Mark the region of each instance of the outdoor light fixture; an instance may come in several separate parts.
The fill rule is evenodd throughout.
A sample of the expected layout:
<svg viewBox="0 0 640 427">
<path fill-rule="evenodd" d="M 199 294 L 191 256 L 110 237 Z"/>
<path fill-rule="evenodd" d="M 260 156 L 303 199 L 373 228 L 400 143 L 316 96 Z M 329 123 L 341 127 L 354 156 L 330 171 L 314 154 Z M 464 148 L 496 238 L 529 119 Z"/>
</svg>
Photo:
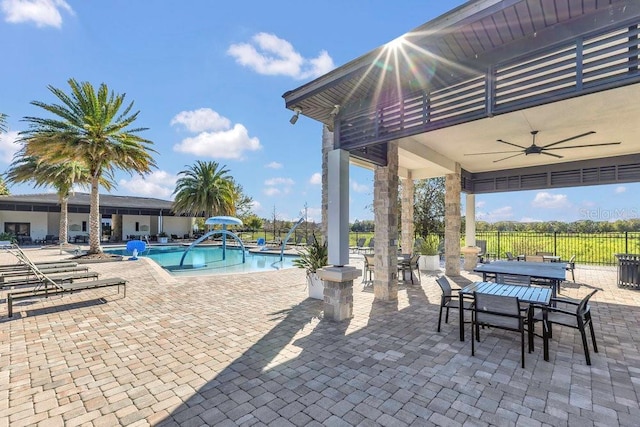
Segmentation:
<svg viewBox="0 0 640 427">
<path fill-rule="evenodd" d="M 340 105 L 336 104 L 330 114 L 331 116 L 335 116 L 339 113 L 340 107 Z"/>
<path fill-rule="evenodd" d="M 300 107 L 295 107 L 294 110 L 295 114 L 291 117 L 290 122 L 293 126 L 296 123 L 302 110 Z"/>
</svg>

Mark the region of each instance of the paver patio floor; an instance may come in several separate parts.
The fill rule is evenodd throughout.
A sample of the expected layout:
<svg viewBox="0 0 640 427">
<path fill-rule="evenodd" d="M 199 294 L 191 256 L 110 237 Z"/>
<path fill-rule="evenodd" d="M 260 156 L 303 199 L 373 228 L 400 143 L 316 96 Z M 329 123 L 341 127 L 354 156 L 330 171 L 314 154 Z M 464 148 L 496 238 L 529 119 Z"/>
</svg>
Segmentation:
<svg viewBox="0 0 640 427">
<path fill-rule="evenodd" d="M 104 425 L 271 425 L 275 426 L 302 425 L 459 425 L 586 426 L 639 425 L 640 355 L 640 291 L 616 288 L 614 268 L 577 266 L 576 282 L 562 287 L 562 295 L 580 298 L 595 286 L 604 289 L 591 300 L 599 351 L 592 354 L 592 366 L 586 365 L 578 331 L 557 327 L 550 348 L 550 362 L 543 361 L 541 339 L 536 340 L 536 351 L 526 355 L 526 369 L 521 368 L 517 334 L 486 330 L 472 358 L 469 341 L 459 342 L 456 312 L 440 333 L 436 332 L 440 292 L 433 275 L 422 275 L 422 285 L 401 284 L 397 303 L 375 303 L 371 287 L 364 289 L 358 280 L 354 289 L 354 318 L 341 324 L 322 319 L 322 302 L 306 298 L 304 270 L 295 269 L 253 274 L 174 279 L 149 260 L 115 262 L 89 265 L 104 277 L 121 276 L 129 280 L 126 299 L 111 289 L 94 290 L 66 296 L 16 304 L 14 318 L 6 318 L 6 303 L 0 310 L 0 420 L 4 425 Z M 36 260 L 60 258 L 58 250 L 35 250 L 27 252 Z M 454 280 L 461 285 L 479 278 L 466 272 Z M 1 254 L 0 263 L 14 262 L 9 254 Z M 361 267 L 361 259 L 354 256 L 352 264 Z M 0 301 L 5 303 L 7 290 L 0 292 Z"/>
</svg>

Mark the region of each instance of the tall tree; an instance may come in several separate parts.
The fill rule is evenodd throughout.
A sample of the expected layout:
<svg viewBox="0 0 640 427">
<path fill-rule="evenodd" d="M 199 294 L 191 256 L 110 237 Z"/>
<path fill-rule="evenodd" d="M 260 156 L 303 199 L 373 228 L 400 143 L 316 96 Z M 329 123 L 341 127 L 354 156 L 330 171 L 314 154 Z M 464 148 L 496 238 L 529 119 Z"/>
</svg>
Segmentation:
<svg viewBox="0 0 640 427">
<path fill-rule="evenodd" d="M 60 242 L 67 242 L 68 216 L 68 199 L 72 193 L 74 185 L 88 186 L 91 181 L 91 176 L 87 167 L 84 163 L 74 160 L 57 164 L 44 162 L 33 156 L 23 156 L 19 151 L 6 173 L 7 181 L 13 183 L 34 182 L 34 188 L 50 186 L 55 188 L 59 199 L 61 210 L 59 232 Z M 112 187 L 112 182 L 103 177 L 99 183 L 108 190 Z"/>
<path fill-rule="evenodd" d="M 235 194 L 235 209 L 236 215 L 244 221 L 252 213 L 253 203 L 253 198 L 245 194 L 242 185 L 238 184 L 234 179 L 231 179 L 233 183 L 233 190 Z"/>
<path fill-rule="evenodd" d="M 414 221 L 416 233 L 423 237 L 431 233 L 444 233 L 445 189 L 445 181 L 443 176 L 439 178 L 435 178 L 416 181 L 414 197 Z"/>
<path fill-rule="evenodd" d="M 194 165 L 188 166 L 177 174 L 181 177 L 177 181 L 174 193 L 173 212 L 181 214 L 209 217 L 219 215 L 235 215 L 237 194 L 233 179 L 229 174 L 229 170 L 214 161 L 197 161 Z"/>
<path fill-rule="evenodd" d="M 7 116 L 5 114 L 1 113 L 0 114 L 0 134 L 3 133 L 5 133 L 7 131 L 7 127 L 6 120 Z"/>
<path fill-rule="evenodd" d="M 20 133 L 25 156 L 34 156 L 45 162 L 59 164 L 73 160 L 85 164 L 89 171 L 91 189 L 89 223 L 89 254 L 101 253 L 100 240 L 99 187 L 104 176 L 111 182 L 117 169 L 142 175 L 150 172 L 156 165 L 152 155 L 156 151 L 151 148 L 152 142 L 139 136 L 138 133 L 147 129 L 131 127 L 138 117 L 140 111 L 132 112 L 133 101 L 125 106 L 125 94 L 117 94 L 109 90 L 106 84 L 102 83 L 97 90 L 88 82 L 78 82 L 71 78 L 68 83 L 71 89 L 70 95 L 52 85 L 47 88 L 57 97 L 61 104 L 49 104 L 37 101 L 30 103 L 56 116 L 55 118 L 24 117 L 30 128 Z"/>
</svg>

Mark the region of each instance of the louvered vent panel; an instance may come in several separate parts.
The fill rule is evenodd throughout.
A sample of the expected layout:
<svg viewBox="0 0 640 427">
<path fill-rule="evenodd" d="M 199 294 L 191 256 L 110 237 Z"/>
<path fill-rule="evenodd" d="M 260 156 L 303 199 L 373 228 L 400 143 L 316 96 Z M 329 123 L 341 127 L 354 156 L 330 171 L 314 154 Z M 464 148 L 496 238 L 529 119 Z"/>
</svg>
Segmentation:
<svg viewBox="0 0 640 427">
<path fill-rule="evenodd" d="M 618 167 L 618 179 L 623 180 L 640 180 L 640 164 L 629 164 L 627 165 L 622 165 Z"/>
<path fill-rule="evenodd" d="M 567 186 L 579 184 L 581 181 L 581 172 L 578 168 L 578 170 L 574 170 L 557 172 L 551 172 L 550 181 L 551 186 Z"/>
<path fill-rule="evenodd" d="M 539 188 L 546 185 L 547 179 L 547 174 L 543 173 L 538 173 L 540 174 L 535 174 L 523 175 L 520 177 L 521 183 L 521 188 L 525 189 L 530 188 Z"/>
</svg>

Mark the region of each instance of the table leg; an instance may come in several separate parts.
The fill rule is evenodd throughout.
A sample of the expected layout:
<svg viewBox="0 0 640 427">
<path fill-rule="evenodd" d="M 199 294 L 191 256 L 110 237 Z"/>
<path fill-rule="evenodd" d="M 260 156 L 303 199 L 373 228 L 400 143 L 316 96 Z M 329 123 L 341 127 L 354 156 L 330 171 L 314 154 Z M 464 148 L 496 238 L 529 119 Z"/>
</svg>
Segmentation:
<svg viewBox="0 0 640 427">
<path fill-rule="evenodd" d="M 464 301 L 463 294 L 459 292 L 459 319 L 460 337 L 460 341 L 464 341 L 465 340 L 464 333 Z"/>
<path fill-rule="evenodd" d="M 549 356 L 548 341 L 549 337 L 548 324 L 548 311 L 545 306 L 545 308 L 543 308 L 543 353 L 544 359 L 545 361 L 549 361 Z"/>
<path fill-rule="evenodd" d="M 533 323 L 534 325 L 533 320 L 534 308 L 533 304 L 529 304 L 529 306 L 527 312 L 528 332 L 528 337 L 529 353 L 530 353 L 534 351 L 534 344 Z"/>
</svg>

